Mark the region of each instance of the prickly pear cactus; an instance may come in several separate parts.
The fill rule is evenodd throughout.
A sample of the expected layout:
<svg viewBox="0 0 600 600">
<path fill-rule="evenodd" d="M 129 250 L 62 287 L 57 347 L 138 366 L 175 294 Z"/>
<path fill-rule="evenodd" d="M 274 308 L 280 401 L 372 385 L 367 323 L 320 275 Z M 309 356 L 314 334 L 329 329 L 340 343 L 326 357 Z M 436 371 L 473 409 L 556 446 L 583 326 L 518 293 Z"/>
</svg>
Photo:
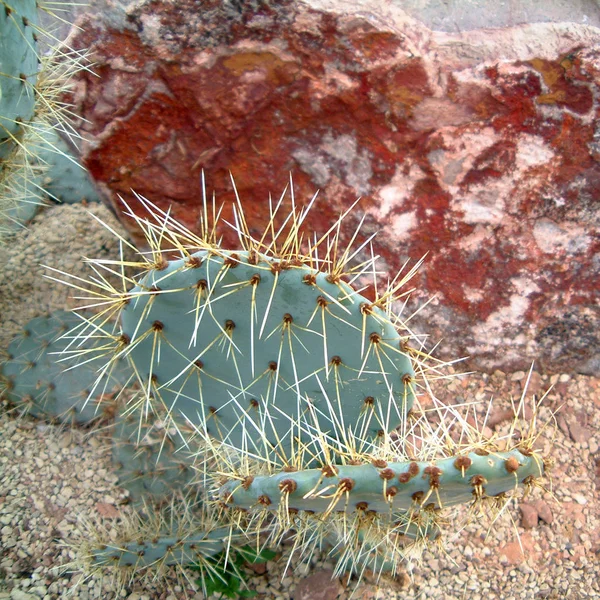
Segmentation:
<svg viewBox="0 0 600 600">
<path fill-rule="evenodd" d="M 36 0 L 0 0 L 0 233 L 10 233 L 31 219 L 48 198 L 59 198 L 61 193 L 70 200 L 78 193 L 87 193 L 94 199 L 94 191 L 81 168 L 61 145 L 61 141 L 51 139 L 60 131 L 67 136 L 74 135 L 68 124 L 71 115 L 63 97 L 73 73 L 82 68 L 85 61 L 85 54 L 62 47 L 40 55 L 37 36 L 45 36 L 54 44 L 56 39 L 38 26 L 38 10 L 53 13 L 52 7 Z M 57 183 L 55 177 L 75 177 L 72 183 Z M 45 189 L 48 176 L 50 183 L 55 182 L 53 189 Z M 62 168 L 62 173 L 55 172 L 55 167 Z M 51 152 L 57 156 L 50 158 Z M 60 159 L 65 157 L 67 164 Z"/>
<path fill-rule="evenodd" d="M 541 476 L 544 467 L 533 458 L 515 449 L 495 455 L 471 453 L 434 461 L 419 461 L 389 463 L 383 460 L 373 460 L 371 464 L 330 466 L 324 468 L 259 476 L 240 482 L 230 481 L 221 488 L 221 496 L 229 504 L 248 509 L 262 505 L 278 512 L 284 503 L 286 509 L 311 510 L 326 514 L 343 509 L 345 512 L 376 511 L 384 514 L 389 511 L 410 511 L 425 506 L 435 509 L 468 502 L 485 494 L 491 497 L 504 493 L 529 479 Z"/>
<path fill-rule="evenodd" d="M 428 545 L 441 543 L 446 523 L 444 510 L 461 502 L 471 505 L 471 516 L 488 508 L 496 515 L 518 488 L 539 485 L 547 464 L 535 451 L 536 423 L 520 423 L 524 410 L 524 397 L 516 409 L 512 432 L 504 438 L 487 439 L 473 417 L 471 404 L 447 406 L 433 395 L 431 379 L 444 377 L 446 364 L 428 355 L 423 344 L 393 308 L 406 300 L 406 287 L 418 265 L 380 287 L 375 258 L 367 253 L 372 238 L 361 238 L 360 226 L 346 245 L 339 234 L 350 210 L 321 238 L 302 231 L 310 207 L 298 211 L 292 198 L 292 210 L 281 217 L 282 197 L 262 235 L 253 237 L 238 200 L 232 215 L 240 246 L 226 250 L 218 241 L 219 211 L 205 199 L 199 235 L 191 232 L 141 197 L 138 201 L 148 209 L 147 219 L 130 212 L 144 231 L 149 249 L 140 253 L 140 261 L 91 261 L 96 285 L 92 306 L 104 306 L 100 318 L 91 317 L 79 336 L 105 337 L 100 346 L 106 369 L 126 357 L 138 378 L 139 391 L 128 399 L 117 439 L 136 441 L 122 446 L 120 462 L 140 477 L 139 495 L 165 494 L 169 485 L 195 489 L 205 504 L 218 507 L 219 525 L 248 534 L 278 544 L 291 528 L 295 533 L 293 549 L 306 558 L 329 541 L 338 572 L 348 571 L 361 576 L 365 569 L 395 571 L 400 562 L 415 557 Z M 110 287 L 98 276 L 101 271 L 122 272 L 122 286 Z M 161 465 L 156 446 L 185 448 L 184 461 L 167 451 Z M 120 330 L 103 330 L 107 315 L 118 316 Z M 156 437 L 145 449 L 138 444 L 151 432 Z M 196 473 L 196 480 L 187 480 L 189 459 Z M 152 465 L 137 464 L 147 450 Z M 151 554 L 166 557 L 159 548 L 152 545 Z M 512 436 L 517 425 L 524 434 Z"/>
</svg>

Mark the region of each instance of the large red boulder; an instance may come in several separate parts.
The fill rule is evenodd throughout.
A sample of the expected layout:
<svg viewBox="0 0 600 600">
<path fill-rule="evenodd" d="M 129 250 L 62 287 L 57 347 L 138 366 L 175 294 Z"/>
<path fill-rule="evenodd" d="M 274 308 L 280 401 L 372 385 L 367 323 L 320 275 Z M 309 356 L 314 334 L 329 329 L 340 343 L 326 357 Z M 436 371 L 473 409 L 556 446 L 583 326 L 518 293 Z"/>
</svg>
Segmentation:
<svg viewBox="0 0 600 600">
<path fill-rule="evenodd" d="M 268 193 L 278 196 L 292 172 L 297 199 L 308 200 L 318 188 L 323 196 L 310 224 L 322 232 L 343 209 L 362 196 L 344 234 L 366 213 L 365 232 L 380 231 L 374 247 L 392 276 L 408 258 L 428 257 L 418 277 L 414 301 L 436 298 L 409 323 L 443 342 L 439 352 L 447 358 L 470 354 L 472 366 L 485 369 L 525 368 L 534 359 L 541 370 L 600 372 L 599 274 L 600 142 L 600 30 L 588 25 L 542 23 L 453 34 L 432 31 L 391 4 L 377 1 L 233 2 L 146 0 L 126 10 L 106 0 L 102 14 L 84 14 L 70 44 L 91 48 L 95 74 L 82 73 L 75 95 L 85 137 L 84 160 L 111 203 L 119 210 L 119 196 L 136 206 L 132 190 L 167 208 L 190 228 L 196 227 L 200 205 L 200 173 L 205 170 L 209 187 L 221 201 L 232 201 L 231 171 L 249 219 L 258 229 L 268 221 Z"/>
</svg>

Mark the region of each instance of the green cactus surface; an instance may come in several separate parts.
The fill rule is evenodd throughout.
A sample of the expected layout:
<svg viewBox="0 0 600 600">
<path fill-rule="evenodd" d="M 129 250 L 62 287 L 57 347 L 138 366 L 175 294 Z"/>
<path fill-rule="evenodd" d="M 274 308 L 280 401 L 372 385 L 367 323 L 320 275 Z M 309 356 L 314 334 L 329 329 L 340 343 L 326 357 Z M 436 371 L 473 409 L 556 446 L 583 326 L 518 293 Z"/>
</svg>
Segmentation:
<svg viewBox="0 0 600 600">
<path fill-rule="evenodd" d="M 206 584 L 236 571 L 236 564 L 230 562 L 238 551 L 243 552 L 249 541 L 244 532 L 219 524 L 214 511 L 211 507 L 201 503 L 196 495 L 188 489 L 181 494 L 173 491 L 171 501 L 158 506 L 149 501 L 134 511 L 129 507 L 122 507 L 118 526 L 102 520 L 87 523 L 86 537 L 73 548 L 89 572 L 105 572 L 108 568 L 123 585 L 132 585 L 144 578 L 153 580 L 166 568 L 173 566 L 180 569 L 191 564 L 201 576 L 200 584 L 206 593 Z M 189 577 L 189 573 L 182 572 L 183 577 Z"/>
<path fill-rule="evenodd" d="M 76 345 L 77 353 L 89 351 L 94 347 L 95 340 L 91 338 L 86 342 L 72 337 L 83 322 L 75 313 L 60 311 L 32 319 L 9 346 L 7 359 L 2 366 L 2 376 L 6 397 L 21 410 L 34 416 L 84 424 L 100 418 L 113 405 L 109 398 L 113 392 L 118 391 L 132 376 L 125 361 L 112 362 L 109 370 L 103 371 L 104 362 L 97 357 L 87 362 L 80 358 L 76 369 L 72 368 L 75 363 L 64 360 Z"/>
<path fill-rule="evenodd" d="M 140 424 L 138 415 L 127 414 L 122 410 L 117 413 L 112 434 L 113 454 L 113 461 L 116 466 L 116 473 L 119 478 L 119 485 L 129 491 L 131 501 L 138 505 L 150 499 L 158 502 L 169 498 L 175 490 L 187 489 L 197 478 L 197 474 L 192 467 L 194 460 L 193 437 L 185 424 L 175 428 L 174 422 L 167 419 L 160 419 L 155 415 L 150 415 Z"/>
<path fill-rule="evenodd" d="M 60 201 L 71 202 L 83 199 L 96 200 L 97 196 L 87 172 L 77 165 L 68 148 L 58 136 L 58 132 L 71 139 L 76 135 L 70 124 L 72 116 L 65 96 L 71 76 L 86 65 L 85 53 L 58 45 L 52 33 L 38 26 L 38 12 L 43 11 L 60 20 L 53 5 L 33 0 L 0 0 L 0 233 L 8 235 L 31 220 L 39 208 L 50 198 Z M 42 55 L 38 48 L 38 35 L 53 47 Z"/>
<path fill-rule="evenodd" d="M 220 489 L 221 499 L 229 505 L 249 509 L 260 507 L 276 511 L 284 504 L 286 508 L 297 510 L 310 510 L 323 513 L 340 510 L 347 512 L 362 510 L 376 511 L 385 514 L 391 511 L 408 511 L 424 504 L 434 509 L 470 502 L 475 498 L 492 497 L 514 490 L 518 485 L 543 475 L 543 466 L 536 457 L 524 455 L 517 449 L 504 453 L 480 455 L 475 452 L 430 462 L 407 462 L 395 463 L 383 461 L 374 464 L 329 466 L 324 468 L 247 478 L 243 481 L 230 481 Z"/>
<path fill-rule="evenodd" d="M 60 136 L 55 127 L 48 127 L 42 132 L 39 146 L 35 151 L 35 161 L 40 167 L 40 174 L 36 182 L 40 190 L 52 200 L 65 203 L 76 203 L 84 201 L 95 202 L 100 200 L 88 171 L 79 164 L 77 159 L 70 147 Z"/>
<path fill-rule="evenodd" d="M 23 134 L 22 123 L 28 123 L 34 116 L 36 97 L 35 90 L 38 68 L 38 58 L 36 28 L 38 20 L 38 9 L 36 0 L 25 0 L 11 1 L 1 0 L 0 5 L 0 165 L 21 141 Z"/>
<path fill-rule="evenodd" d="M 267 431 L 266 443 L 276 452 L 290 455 L 293 447 L 302 447 L 303 453 L 317 452 L 309 429 L 347 431 L 364 440 L 375 439 L 382 429 L 390 430 L 401 423 L 412 406 L 414 369 L 403 346 L 404 338 L 384 310 L 372 304 L 348 284 L 312 267 L 300 258 L 293 261 L 260 253 L 201 250 L 186 258 L 162 263 L 143 277 L 129 293 L 130 301 L 121 313 L 122 331 L 129 343 L 122 353 L 132 359 L 138 373 L 167 409 L 185 416 L 218 440 L 236 448 L 251 446 L 257 431 Z"/>
<path fill-rule="evenodd" d="M 91 560 L 95 566 L 128 567 L 141 568 L 151 566 L 159 562 L 166 566 L 172 565 L 191 564 L 198 562 L 199 558 L 217 554 L 225 550 L 230 534 L 230 530 L 227 526 L 207 532 L 201 531 L 182 538 L 181 537 L 158 533 L 152 540 L 134 541 L 116 546 L 108 545 L 91 551 Z"/>
</svg>

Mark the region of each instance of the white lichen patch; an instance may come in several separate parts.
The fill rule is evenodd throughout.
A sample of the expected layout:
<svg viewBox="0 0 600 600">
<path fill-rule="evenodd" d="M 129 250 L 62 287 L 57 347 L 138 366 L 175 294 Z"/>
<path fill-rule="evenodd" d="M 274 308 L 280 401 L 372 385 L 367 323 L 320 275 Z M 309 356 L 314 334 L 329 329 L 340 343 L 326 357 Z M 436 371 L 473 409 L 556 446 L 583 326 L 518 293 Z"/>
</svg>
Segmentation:
<svg viewBox="0 0 600 600">
<path fill-rule="evenodd" d="M 551 220 L 546 218 L 542 218 L 535 222 L 533 229 L 533 235 L 536 243 L 542 252 L 549 254 L 555 254 L 561 252 L 569 255 L 573 255 L 583 253 L 587 251 L 591 243 L 591 239 L 584 228 L 576 224 L 566 222 L 558 224 Z"/>
<path fill-rule="evenodd" d="M 522 171 L 530 167 L 544 164 L 548 162 L 554 157 L 554 153 L 548 145 L 546 144 L 541 136 L 526 134 L 521 134 L 517 141 L 516 168 Z"/>
<path fill-rule="evenodd" d="M 386 185 L 380 188 L 377 194 L 379 201 L 378 209 L 373 211 L 375 218 L 379 221 L 386 219 L 392 210 L 401 208 L 411 197 L 416 182 L 426 175 L 423 171 L 417 164 L 411 164 L 405 173 L 404 165 L 398 166 L 390 182 Z"/>
</svg>

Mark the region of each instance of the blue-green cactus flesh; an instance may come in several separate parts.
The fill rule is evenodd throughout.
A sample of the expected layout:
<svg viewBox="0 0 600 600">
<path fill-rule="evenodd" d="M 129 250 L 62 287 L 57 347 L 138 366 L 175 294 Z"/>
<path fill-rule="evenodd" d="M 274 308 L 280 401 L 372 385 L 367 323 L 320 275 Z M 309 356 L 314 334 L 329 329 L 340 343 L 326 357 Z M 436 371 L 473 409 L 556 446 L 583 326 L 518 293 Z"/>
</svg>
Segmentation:
<svg viewBox="0 0 600 600">
<path fill-rule="evenodd" d="M 39 166 L 39 175 L 36 179 L 36 183 L 39 189 L 52 200 L 63 203 L 98 202 L 100 199 L 88 171 L 79 164 L 77 158 L 73 153 L 70 146 L 60 137 L 55 127 L 48 127 L 40 130 L 40 141 L 35 150 L 35 164 Z"/>
<path fill-rule="evenodd" d="M 125 361 L 112 362 L 109 370 L 103 371 L 104 362 L 99 356 L 87 361 L 80 360 L 81 364 L 73 369 L 74 363 L 64 360 L 75 346 L 78 352 L 90 351 L 97 339 L 89 338 L 86 343 L 79 339 L 74 340 L 76 334 L 69 331 L 81 325 L 82 321 L 76 314 L 63 311 L 58 312 L 32 319 L 8 347 L 8 358 L 3 364 L 1 370 L 6 398 L 21 410 L 37 417 L 57 419 L 63 421 L 85 424 L 103 417 L 106 410 L 112 412 L 111 394 L 117 391 L 133 377 Z"/>
<path fill-rule="evenodd" d="M 185 259 L 170 261 L 149 272 L 129 294 L 129 301 L 120 314 L 123 334 L 130 344 L 125 350 L 153 395 L 168 409 L 185 416 L 217 440 L 235 448 L 249 447 L 264 435 L 274 452 L 289 454 L 294 444 L 314 444 L 317 430 L 343 436 L 350 430 L 357 439 L 375 439 L 381 430 L 390 430 L 399 425 L 412 407 L 414 370 L 409 357 L 403 350 L 403 337 L 386 313 L 344 283 L 304 264 L 243 252 L 201 250 Z"/>
<path fill-rule="evenodd" d="M 117 413 L 112 434 L 113 458 L 120 485 L 129 491 L 130 500 L 137 505 L 149 499 L 158 502 L 169 498 L 175 490 L 187 489 L 198 477 L 193 468 L 193 433 L 184 423 L 175 428 L 173 421 L 161 420 L 152 413 L 140 423 L 138 415 L 127 414 L 122 410 Z M 171 426 L 165 430 L 165 424 Z"/>
<path fill-rule="evenodd" d="M 27 123 L 32 119 L 35 109 L 35 86 L 37 78 L 38 60 L 36 29 L 38 18 L 36 0 L 1 0 L 0 5 L 0 165 L 18 144 L 23 132 L 22 123 Z"/>
<path fill-rule="evenodd" d="M 482 455 L 475 452 L 429 462 L 417 461 L 395 463 L 382 461 L 374 464 L 329 466 L 323 468 L 252 477 L 248 477 L 243 481 L 230 481 L 221 487 L 219 495 L 227 505 L 248 509 L 265 507 L 276 512 L 284 502 L 286 508 L 324 513 L 340 510 L 347 512 L 366 510 L 387 514 L 391 511 L 410 511 L 424 504 L 433 509 L 446 507 L 480 498 L 497 496 L 515 490 L 518 485 L 543 475 L 544 468 L 537 456 L 523 454 L 517 448 L 507 452 Z"/>
<path fill-rule="evenodd" d="M 93 549 L 90 554 L 91 563 L 97 567 L 132 567 L 141 568 L 155 565 L 159 563 L 166 566 L 173 565 L 187 565 L 196 563 L 204 557 L 218 554 L 226 548 L 232 533 L 228 527 L 222 527 L 209 532 L 201 531 L 181 537 L 157 533 L 153 540 L 133 541 L 117 545 L 107 545 Z"/>
</svg>

